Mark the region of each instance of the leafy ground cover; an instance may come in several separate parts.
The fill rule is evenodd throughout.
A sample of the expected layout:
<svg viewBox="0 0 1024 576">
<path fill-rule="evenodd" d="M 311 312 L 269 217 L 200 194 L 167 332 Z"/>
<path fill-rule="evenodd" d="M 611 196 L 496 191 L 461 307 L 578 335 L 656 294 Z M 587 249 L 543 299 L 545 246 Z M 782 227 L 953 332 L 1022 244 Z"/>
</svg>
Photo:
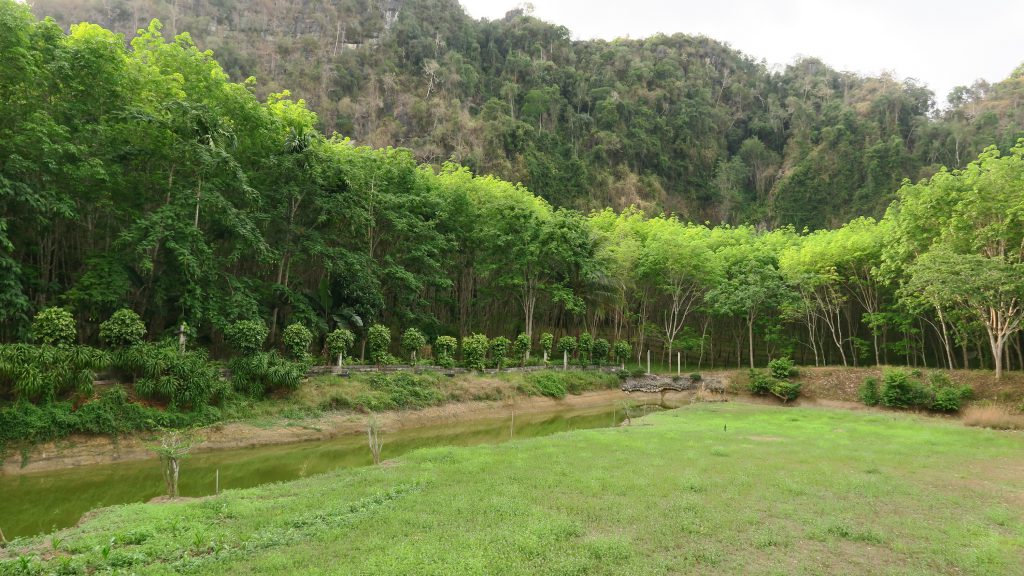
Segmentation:
<svg viewBox="0 0 1024 576">
<path fill-rule="evenodd" d="M 378 373 L 357 374 L 347 378 L 331 375 L 310 378 L 294 391 L 285 390 L 259 398 L 229 392 L 219 403 L 188 412 L 156 406 L 139 398 L 120 385 L 97 387 L 95 399 L 76 407 L 70 402 L 54 402 L 37 405 L 26 402 L 0 403 L 0 463 L 21 448 L 23 461 L 35 444 L 56 440 L 75 434 L 119 436 L 146 432 L 159 428 L 184 428 L 228 422 L 245 422 L 264 427 L 273 427 L 285 422 L 301 423 L 334 412 L 361 412 L 414 409 L 460 401 L 509 399 L 515 396 L 543 396 L 562 397 L 587 391 L 616 388 L 620 381 L 616 375 L 602 372 L 561 371 L 543 371 L 534 373 L 462 374 L 451 378 L 435 372 L 382 374 Z"/>
<path fill-rule="evenodd" d="M 79 527 L 10 544 L 0 565 L 0 574 L 121 570 L 134 573 L 273 574 L 848 574 L 1019 574 L 1024 561 L 1024 438 L 1018 433 L 971 429 L 950 422 L 904 414 L 769 407 L 732 403 L 698 405 L 648 416 L 622 428 L 578 432 L 493 446 L 423 449 L 383 466 L 342 470 L 289 483 L 235 491 L 197 501 L 115 507 L 100 512 Z"/>
</svg>

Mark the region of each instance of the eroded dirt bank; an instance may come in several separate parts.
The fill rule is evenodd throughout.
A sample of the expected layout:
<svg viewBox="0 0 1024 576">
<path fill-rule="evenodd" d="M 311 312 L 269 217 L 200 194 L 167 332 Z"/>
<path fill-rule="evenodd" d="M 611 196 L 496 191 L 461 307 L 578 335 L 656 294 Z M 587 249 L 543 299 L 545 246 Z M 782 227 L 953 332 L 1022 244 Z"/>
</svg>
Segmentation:
<svg viewBox="0 0 1024 576">
<path fill-rule="evenodd" d="M 75 436 L 35 446 L 28 451 L 28 461 L 25 466 L 18 452 L 11 453 L 0 469 L 0 475 L 14 475 L 105 463 L 153 458 L 154 454 L 148 450 L 149 436 L 140 434 L 117 439 L 107 437 Z M 340 412 L 285 425 L 263 427 L 248 423 L 219 424 L 200 430 L 203 442 L 198 451 L 212 451 L 328 439 L 344 435 L 365 433 L 366 415 L 349 412 Z M 857 401 L 857 389 L 867 376 L 880 377 L 884 368 L 801 367 L 799 379 L 804 385 L 801 397 L 792 406 L 872 410 Z M 509 415 L 513 409 L 509 400 L 456 402 L 414 411 L 395 411 L 379 414 L 378 418 L 386 432 L 447 423 L 498 418 Z M 539 397 L 516 398 L 515 413 L 534 413 L 608 405 L 626 399 L 642 403 L 664 403 L 671 408 L 690 402 L 691 392 L 643 393 L 634 392 L 628 395 L 618 390 L 603 390 L 568 396 L 561 400 Z M 976 399 L 1005 401 L 1009 397 L 1015 406 L 1024 395 L 1024 374 L 1011 374 L 997 382 L 990 372 L 958 370 L 949 372 L 954 380 L 972 385 Z M 704 376 L 717 378 L 725 384 L 728 400 L 778 405 L 777 399 L 749 395 L 745 390 L 747 376 L 744 370 L 705 371 Z"/>
<path fill-rule="evenodd" d="M 138 434 L 118 439 L 92 436 L 75 436 L 34 446 L 28 452 L 26 465 L 18 453 L 11 453 L 0 470 L 0 475 L 15 475 L 97 464 L 154 458 L 154 454 L 148 449 L 150 435 Z M 213 451 L 328 439 L 348 434 L 361 434 L 365 432 L 366 415 L 346 412 L 335 413 L 289 425 L 262 427 L 247 423 L 218 424 L 200 430 L 199 435 L 204 439 L 196 451 Z M 451 403 L 419 410 L 394 411 L 382 413 L 377 416 L 385 431 L 390 431 L 449 423 L 505 417 L 512 413 L 512 401 L 472 401 Z M 628 398 L 637 401 L 658 402 L 658 394 L 626 394 L 618 390 L 603 390 L 568 396 L 560 400 L 541 397 L 516 398 L 515 409 L 516 414 L 537 413 L 609 405 Z"/>
</svg>

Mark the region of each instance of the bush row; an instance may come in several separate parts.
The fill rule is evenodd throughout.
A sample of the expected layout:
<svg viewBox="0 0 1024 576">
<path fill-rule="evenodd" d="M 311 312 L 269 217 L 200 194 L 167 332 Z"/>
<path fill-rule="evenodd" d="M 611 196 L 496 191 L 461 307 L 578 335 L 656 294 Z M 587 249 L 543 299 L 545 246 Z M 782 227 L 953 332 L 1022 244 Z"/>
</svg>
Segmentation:
<svg viewBox="0 0 1024 576">
<path fill-rule="evenodd" d="M 860 400 L 865 404 L 871 406 L 879 405 L 897 409 L 919 409 L 943 412 L 958 412 L 964 401 L 970 398 L 972 391 L 969 386 L 956 384 L 944 373 L 935 372 L 930 375 L 927 383 L 922 382 L 906 371 L 893 369 L 884 372 L 881 384 L 876 378 L 867 378 L 859 390 Z"/>
<path fill-rule="evenodd" d="M 473 369 L 500 368 L 515 365 L 526 365 L 530 353 L 534 351 L 534 344 L 529 336 L 523 333 L 511 340 L 503 336 L 489 338 L 485 335 L 475 333 L 458 340 L 451 336 L 443 335 L 437 337 L 431 347 L 434 362 L 443 367 L 454 367 L 456 363 L 456 354 L 461 348 L 462 366 Z M 584 332 L 580 337 L 564 336 L 557 341 L 558 354 L 566 353 L 577 363 L 603 365 L 610 362 L 623 363 L 630 358 L 633 350 L 627 341 L 616 341 L 614 345 L 604 338 L 596 338 Z M 367 342 L 370 358 L 375 364 L 386 364 L 399 362 L 390 354 L 391 344 L 390 328 L 382 325 L 373 325 L 367 331 Z M 427 338 L 415 328 L 409 328 L 401 336 L 401 346 L 409 362 L 416 362 L 418 355 L 427 345 Z M 551 361 L 558 362 L 552 354 L 555 343 L 552 333 L 543 333 L 539 340 L 541 351 Z M 332 354 L 341 354 L 348 350 L 340 345 L 335 349 L 331 349 Z M 348 347 L 355 340 L 349 340 Z"/>
</svg>

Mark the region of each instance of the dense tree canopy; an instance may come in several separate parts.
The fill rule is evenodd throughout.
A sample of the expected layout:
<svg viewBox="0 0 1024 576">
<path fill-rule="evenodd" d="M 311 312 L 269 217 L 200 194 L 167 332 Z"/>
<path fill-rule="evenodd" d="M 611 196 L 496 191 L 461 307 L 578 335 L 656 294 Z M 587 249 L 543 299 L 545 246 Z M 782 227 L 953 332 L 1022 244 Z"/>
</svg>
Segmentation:
<svg viewBox="0 0 1024 576">
<path fill-rule="evenodd" d="M 676 34 L 635 39 L 573 41 L 568 29 L 541 21 L 520 8 L 495 21 L 475 21 L 453 0 L 347 0 L 330 2 L 234 0 L 192 0 L 185 6 L 174 0 L 35 0 L 35 11 L 67 26 L 82 21 L 97 22 L 130 38 L 154 16 L 164 22 L 171 36 L 189 30 L 200 49 L 212 49 L 228 75 L 237 82 L 255 75 L 253 89 L 261 98 L 290 88 L 319 113 L 321 131 L 328 135 L 339 133 L 373 147 L 402 146 L 412 151 L 414 161 L 439 167 L 450 160 L 511 182 L 520 182 L 555 206 L 585 210 L 636 205 L 649 212 L 675 212 L 689 221 L 822 228 L 834 227 L 857 216 L 880 217 L 903 178 L 917 179 L 934 173 L 940 165 L 960 168 L 991 143 L 1006 152 L 1024 132 L 1024 69 L 993 85 L 983 81 L 953 90 L 944 110 L 935 110 L 933 93 L 913 81 L 840 72 L 813 58 L 803 58 L 778 71 L 713 39 Z"/>
<path fill-rule="evenodd" d="M 252 82 L 237 83 L 185 33 L 169 39 L 155 20 L 127 46 L 119 35 L 86 23 L 64 32 L 51 20 L 37 20 L 23 3 L 0 1 L 0 341 L 26 341 L 34 332 L 30 318 L 55 305 L 71 311 L 80 342 L 94 345 L 111 334 L 99 325 L 122 309 L 134 310 L 131 342 L 181 335 L 223 356 L 245 336 L 247 354 L 269 366 L 278 360 L 261 352 L 265 342 L 280 344 L 287 325 L 294 357 L 326 349 L 386 361 L 400 349 L 403 334 L 421 333 L 431 345 L 441 336 L 474 336 L 474 350 L 519 354 L 544 342 L 577 355 L 577 344 L 611 340 L 616 360 L 651 350 L 665 362 L 702 366 L 755 365 L 786 354 L 813 364 L 908 362 L 914 364 L 1024 368 L 1022 344 L 1024 143 L 1001 154 L 996 146 L 962 169 L 941 169 L 916 183 L 879 168 L 928 128 L 912 115 L 927 97 L 908 85 L 895 90 L 890 108 L 875 109 L 854 95 L 893 88 L 882 80 L 841 76 L 805 62 L 770 81 L 803 87 L 786 99 L 786 115 L 754 121 L 737 111 L 721 128 L 708 110 L 690 110 L 687 141 L 637 143 L 662 133 L 642 121 L 674 123 L 692 101 L 663 101 L 655 88 L 683 71 L 653 57 L 677 50 L 709 50 L 720 55 L 685 74 L 731 74 L 728 90 L 673 80 L 698 100 L 769 97 L 742 89 L 760 67 L 709 41 L 680 37 L 616 43 L 571 43 L 563 32 L 523 15 L 477 24 L 452 11 L 450 22 L 428 19 L 437 43 L 423 44 L 410 16 L 420 4 L 410 2 L 390 33 L 400 37 L 409 61 L 430 60 L 425 96 L 457 84 L 445 71 L 457 54 L 444 50 L 479 50 L 478 61 L 518 78 L 495 90 L 506 96 L 484 104 L 481 117 L 512 126 L 501 146 L 521 147 L 523 166 L 557 159 L 558 142 L 549 150 L 532 149 L 548 140 L 538 130 L 587 139 L 599 166 L 621 176 L 623 165 L 702 195 L 714 181 L 742 194 L 779 200 L 801 178 L 837 184 L 844 175 L 881 192 L 864 195 L 874 203 L 891 194 L 895 199 L 881 220 L 863 216 L 830 231 L 766 225 L 784 204 L 736 201 L 735 210 L 767 210 L 755 223 L 701 225 L 633 197 L 639 206 L 585 213 L 561 205 L 560 195 L 525 176 L 516 184 L 455 162 L 433 167 L 417 150 L 362 146 L 339 135 L 324 136 L 317 115 L 285 91 L 260 97 Z M 588 111 L 578 134 L 563 129 L 565 89 L 528 88 L 533 77 L 560 73 L 559 65 L 538 66 L 540 55 L 561 62 L 593 62 L 602 74 L 581 75 L 571 110 Z M 647 78 L 621 87 L 648 86 L 653 109 L 628 109 L 638 99 L 606 94 L 600 79 L 627 73 Z M 867 157 L 854 149 L 868 141 L 864 117 L 904 136 L 882 135 Z M 483 91 L 488 79 L 467 63 L 460 79 Z M 706 136 L 737 152 L 728 159 L 705 154 Z M 602 191 L 580 181 L 565 188 L 605 203 Z M 544 37 L 528 51 L 508 51 L 502 43 Z M 467 164 L 501 173 L 487 152 Z M 831 114 L 842 125 L 822 128 L 814 123 Z M 796 195 L 800 209 L 810 209 L 819 199 Z M 438 358 L 457 354 L 447 337 Z M 455 102 L 460 94 L 450 91 L 435 102 Z M 770 183 L 780 164 L 787 177 Z M 804 106 L 813 93 L 823 106 Z M 841 216 L 825 204 L 829 222 Z M 627 127 L 638 140 L 620 139 Z"/>
</svg>

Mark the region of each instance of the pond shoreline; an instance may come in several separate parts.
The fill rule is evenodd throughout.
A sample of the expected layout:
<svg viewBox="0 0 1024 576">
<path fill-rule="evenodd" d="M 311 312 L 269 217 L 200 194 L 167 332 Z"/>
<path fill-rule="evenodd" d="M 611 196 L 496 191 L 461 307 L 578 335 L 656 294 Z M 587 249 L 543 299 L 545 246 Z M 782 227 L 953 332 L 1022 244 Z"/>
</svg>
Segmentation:
<svg viewBox="0 0 1024 576">
<path fill-rule="evenodd" d="M 102 464 L 150 459 L 157 457 L 148 449 L 150 434 L 136 433 L 121 438 L 75 435 L 56 441 L 43 443 L 27 448 L 27 464 L 17 452 L 12 452 L 0 468 L 0 476 L 12 476 Z M 231 422 L 211 425 L 197 431 L 203 440 L 195 452 L 206 452 L 323 440 L 365 432 L 366 414 L 351 412 L 333 412 L 317 418 L 264 427 L 245 422 Z M 513 412 L 511 400 L 453 402 L 418 410 L 400 410 L 381 413 L 376 416 L 386 432 L 432 425 L 505 417 Z M 659 394 L 625 393 L 618 389 L 585 392 L 558 399 L 543 397 L 516 397 L 514 408 L 516 414 L 537 413 L 575 408 L 588 408 L 626 399 L 659 401 Z"/>
</svg>

